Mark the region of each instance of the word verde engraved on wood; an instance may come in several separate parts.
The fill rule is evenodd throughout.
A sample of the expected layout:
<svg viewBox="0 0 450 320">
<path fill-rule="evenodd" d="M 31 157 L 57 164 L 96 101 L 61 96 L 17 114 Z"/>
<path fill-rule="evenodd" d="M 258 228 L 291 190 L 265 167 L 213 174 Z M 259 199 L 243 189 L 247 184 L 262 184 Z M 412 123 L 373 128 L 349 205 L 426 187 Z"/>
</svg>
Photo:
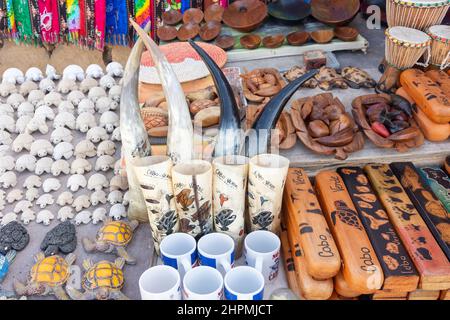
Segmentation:
<svg viewBox="0 0 450 320">
<path fill-rule="evenodd" d="M 345 167 L 337 170 L 344 182 L 356 208 L 362 223 L 368 235 L 383 270 L 384 276 L 383 290 L 392 290 L 396 292 L 411 291 L 416 289 L 419 281 L 419 277 L 413 263 L 395 231 L 393 226 L 389 220 L 388 216 L 381 203 L 377 198 L 372 187 L 361 168 L 357 167 Z"/>
<path fill-rule="evenodd" d="M 328 279 L 334 277 L 340 269 L 341 263 L 338 249 L 332 236 L 313 189 L 308 177 L 303 169 L 289 168 L 286 180 L 284 195 L 285 214 L 291 219 L 293 228 L 288 231 L 298 234 L 302 243 L 305 258 L 308 272 L 312 276 L 317 279 Z"/>
<path fill-rule="evenodd" d="M 450 264 L 421 217 L 417 211 L 398 180 L 390 169 L 388 165 L 374 165 L 366 165 L 364 169 L 368 176 L 377 195 L 384 206 L 395 229 L 413 261 L 420 276 L 419 288 L 425 290 L 441 290 L 450 287 Z"/>
</svg>

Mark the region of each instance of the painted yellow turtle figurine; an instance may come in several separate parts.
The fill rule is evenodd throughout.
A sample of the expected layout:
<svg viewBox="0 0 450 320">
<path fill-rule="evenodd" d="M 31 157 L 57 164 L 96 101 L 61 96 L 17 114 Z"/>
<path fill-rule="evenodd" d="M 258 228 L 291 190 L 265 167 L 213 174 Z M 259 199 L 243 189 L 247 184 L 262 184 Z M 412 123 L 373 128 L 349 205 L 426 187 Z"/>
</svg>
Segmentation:
<svg viewBox="0 0 450 320">
<path fill-rule="evenodd" d="M 97 234 L 96 241 L 86 238 L 82 239 L 83 246 L 86 252 L 93 252 L 97 251 L 116 254 L 120 257 L 124 258 L 127 264 L 135 264 L 136 260 L 129 255 L 124 247 L 132 240 L 134 230 L 135 230 L 139 223 L 135 220 L 129 222 L 118 220 L 120 221 L 114 221 L 110 218 L 105 220 L 104 225 L 99 230 Z"/>
<path fill-rule="evenodd" d="M 118 257 L 115 262 L 105 261 L 101 261 L 95 264 L 94 265 L 90 259 L 86 259 L 83 263 L 83 267 L 86 271 L 82 279 L 81 285 L 86 292 L 82 293 L 67 284 L 66 288 L 68 295 L 74 300 L 126 300 L 130 299 L 120 291 L 124 284 L 124 275 L 122 269 L 125 263 L 124 258 Z"/>
<path fill-rule="evenodd" d="M 21 296 L 42 295 L 54 295 L 61 300 L 67 300 L 69 299 L 63 288 L 64 284 L 68 281 L 70 274 L 70 266 L 74 263 L 76 256 L 72 253 L 67 255 L 66 258 L 56 255 L 45 257 L 44 253 L 40 252 L 35 257 L 35 263 L 30 272 L 30 277 L 28 283 L 25 285 L 16 280 L 14 283 L 14 289 L 17 295 Z"/>
</svg>

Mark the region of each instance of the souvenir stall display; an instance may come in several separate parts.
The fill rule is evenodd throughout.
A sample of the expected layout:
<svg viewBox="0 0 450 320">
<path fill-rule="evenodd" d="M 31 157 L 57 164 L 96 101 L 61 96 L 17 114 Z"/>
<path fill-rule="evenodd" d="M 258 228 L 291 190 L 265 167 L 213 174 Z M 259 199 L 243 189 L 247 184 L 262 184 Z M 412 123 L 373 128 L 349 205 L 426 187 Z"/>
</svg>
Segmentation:
<svg viewBox="0 0 450 320">
<path fill-rule="evenodd" d="M 5 67 L 0 83 L 0 299 L 39 299 L 45 296 L 62 300 L 253 300 L 274 299 L 305 300 L 450 300 L 450 114 L 449 27 L 442 22 L 450 6 L 449 0 L 386 1 L 387 27 L 384 31 L 385 57 L 354 52 L 334 55 L 333 50 L 357 50 L 369 32 L 360 18 L 361 1 L 319 0 L 237 1 L 134 0 L 0 1 L 0 37 L 27 44 L 50 46 L 67 43 L 101 51 L 107 45 L 131 46 L 124 66 L 115 60 L 104 67 L 93 63 L 86 68 L 71 63 L 59 71 L 48 63 L 46 69 Z M 383 72 L 378 72 L 376 60 L 385 59 Z"/>
</svg>

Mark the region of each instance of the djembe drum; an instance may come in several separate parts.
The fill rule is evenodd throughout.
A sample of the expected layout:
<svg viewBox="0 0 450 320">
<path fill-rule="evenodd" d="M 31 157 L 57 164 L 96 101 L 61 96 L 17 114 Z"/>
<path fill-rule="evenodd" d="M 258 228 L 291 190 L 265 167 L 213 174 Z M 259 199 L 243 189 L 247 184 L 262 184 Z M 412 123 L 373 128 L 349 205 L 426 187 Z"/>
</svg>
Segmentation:
<svg viewBox="0 0 450 320">
<path fill-rule="evenodd" d="M 429 28 L 427 33 L 432 38 L 431 47 L 431 54 L 430 63 L 434 66 L 436 66 L 443 70 L 450 66 L 450 26 L 446 25 L 437 25 Z"/>
<path fill-rule="evenodd" d="M 397 26 L 399 27 L 388 28 L 385 33 L 386 35 L 386 45 L 385 54 L 387 66 L 377 86 L 378 91 L 387 92 L 391 92 L 395 90 L 397 85 L 400 73 L 403 70 L 411 68 L 416 64 L 426 66 L 429 64 L 430 56 L 430 48 L 431 38 L 425 33 L 421 31 L 409 28 Z M 419 59 L 427 52 L 426 61 L 425 63 L 418 63 Z"/>
<path fill-rule="evenodd" d="M 389 27 L 402 26 L 421 30 L 425 30 L 431 26 L 441 24 L 447 12 L 450 5 L 450 0 L 411 0 L 407 1 L 397 0 L 387 0 L 387 18 Z"/>
</svg>

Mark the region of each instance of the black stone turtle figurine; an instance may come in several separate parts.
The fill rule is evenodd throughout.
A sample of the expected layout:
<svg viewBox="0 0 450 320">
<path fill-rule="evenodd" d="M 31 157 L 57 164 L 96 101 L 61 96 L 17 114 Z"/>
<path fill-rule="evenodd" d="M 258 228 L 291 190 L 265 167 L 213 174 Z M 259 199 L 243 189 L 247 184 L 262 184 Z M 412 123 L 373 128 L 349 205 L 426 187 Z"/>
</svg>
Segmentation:
<svg viewBox="0 0 450 320">
<path fill-rule="evenodd" d="M 60 252 L 66 254 L 72 253 L 76 248 L 77 243 L 76 230 L 74 225 L 70 221 L 66 221 L 59 224 L 47 233 L 44 239 L 41 244 L 40 248 L 44 252 L 45 256 L 49 256 L 58 254 Z"/>
<path fill-rule="evenodd" d="M 19 251 L 24 249 L 28 244 L 30 239 L 27 231 L 24 226 L 19 223 L 15 221 L 13 221 L 3 226 L 0 230 L 0 254 L 6 255 L 8 251 L 13 250 Z"/>
</svg>

